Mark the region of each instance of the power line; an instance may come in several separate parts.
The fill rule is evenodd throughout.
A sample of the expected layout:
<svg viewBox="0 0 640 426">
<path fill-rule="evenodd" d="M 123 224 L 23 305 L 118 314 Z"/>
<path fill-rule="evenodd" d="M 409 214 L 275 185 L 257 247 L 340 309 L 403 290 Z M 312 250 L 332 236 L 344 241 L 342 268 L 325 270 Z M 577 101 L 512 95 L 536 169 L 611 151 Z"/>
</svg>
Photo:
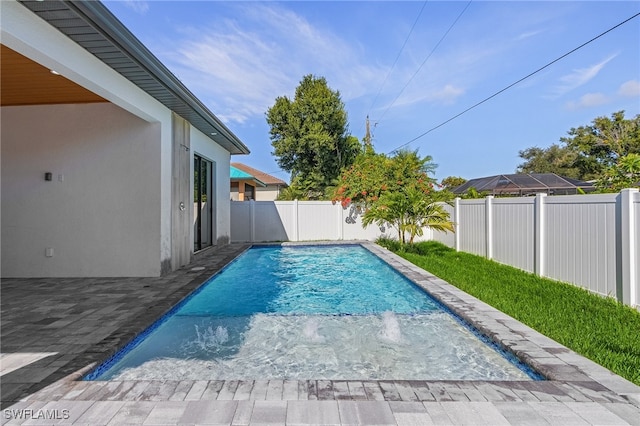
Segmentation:
<svg viewBox="0 0 640 426">
<path fill-rule="evenodd" d="M 441 38 L 411 77 L 406 83 L 400 91 L 396 97 L 387 107 L 380 117 L 377 121 L 378 123 L 383 118 L 386 113 L 396 102 L 407 87 L 419 72 L 428 60 L 433 54 L 462 16 L 466 11 L 473 0 L 469 0 L 469 1 L 464 8 L 460 13 Z"/>
<path fill-rule="evenodd" d="M 368 110 L 367 116 L 375 104 L 382 90 L 392 71 L 395 67 L 409 39 L 416 25 L 424 10 L 428 0 L 425 0 L 409 32 L 406 37 L 404 42 L 399 51 L 392 65 L 382 83 L 372 103 Z"/>
<path fill-rule="evenodd" d="M 421 138 L 459 117 L 471 110 L 481 105 L 523 81 L 527 79 L 580 49 L 598 39 L 617 28 L 637 17 L 640 16 L 640 12 L 636 14 L 594 37 L 588 41 L 575 48 L 550 62 L 502 89 L 489 96 L 443 122 L 405 143 L 401 145 L 388 153 L 390 154 L 400 149 Z"/>
<path fill-rule="evenodd" d="M 266 174 L 274 174 L 287 173 L 289 173 L 283 170 L 279 169 L 279 170 L 268 172 L 263 172 Z"/>
</svg>

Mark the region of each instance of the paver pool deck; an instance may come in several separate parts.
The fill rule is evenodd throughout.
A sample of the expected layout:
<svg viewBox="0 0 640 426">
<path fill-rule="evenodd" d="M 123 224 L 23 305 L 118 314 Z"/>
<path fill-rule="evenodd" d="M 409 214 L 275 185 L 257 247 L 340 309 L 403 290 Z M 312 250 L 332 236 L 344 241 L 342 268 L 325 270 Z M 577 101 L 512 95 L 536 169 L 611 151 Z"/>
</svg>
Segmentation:
<svg viewBox="0 0 640 426">
<path fill-rule="evenodd" d="M 331 381 L 327 380 L 127 381 L 78 381 L 81 376 L 110 356 L 249 246 L 231 245 L 200 252 L 189 266 L 158 278 L 133 278 L 3 279 L 1 291 L 1 337 L 0 378 L 3 424 L 45 425 L 52 424 L 103 425 L 139 424 L 150 425 L 311 425 L 640 425 L 640 387 L 616 375 L 375 244 L 363 242 L 364 246 L 373 251 L 491 338 L 500 342 L 546 377 L 546 381 Z"/>
</svg>

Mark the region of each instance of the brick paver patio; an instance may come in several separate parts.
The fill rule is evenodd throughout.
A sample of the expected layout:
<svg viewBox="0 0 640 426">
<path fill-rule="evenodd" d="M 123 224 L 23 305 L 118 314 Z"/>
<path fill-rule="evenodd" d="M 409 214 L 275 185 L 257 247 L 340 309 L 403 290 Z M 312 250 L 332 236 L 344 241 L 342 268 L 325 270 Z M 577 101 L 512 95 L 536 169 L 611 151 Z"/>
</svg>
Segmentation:
<svg viewBox="0 0 640 426">
<path fill-rule="evenodd" d="M 485 333 L 499 340 L 549 379 L 545 381 L 341 381 L 337 380 L 171 381 L 77 381 L 82 375 L 107 358 L 153 322 L 171 307 L 249 246 L 231 245 L 202 252 L 189 267 L 159 278 L 2 279 L 2 354 L 0 361 L 2 408 L 2 424 L 54 424 L 113 425 L 127 424 L 304 425 L 314 424 L 331 425 L 566 425 L 640 425 L 640 388 L 374 244 L 364 244 Z"/>
</svg>

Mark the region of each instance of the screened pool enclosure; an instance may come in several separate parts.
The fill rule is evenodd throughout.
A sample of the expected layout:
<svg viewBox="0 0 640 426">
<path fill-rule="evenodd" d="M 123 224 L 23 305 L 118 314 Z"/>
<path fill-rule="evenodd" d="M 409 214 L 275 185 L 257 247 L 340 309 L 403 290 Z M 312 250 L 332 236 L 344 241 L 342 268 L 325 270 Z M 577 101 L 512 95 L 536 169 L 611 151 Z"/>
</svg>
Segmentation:
<svg viewBox="0 0 640 426">
<path fill-rule="evenodd" d="M 489 195 L 504 196 L 521 196 L 532 195 L 538 193 L 545 193 L 549 195 L 573 195 L 581 193 L 588 193 L 595 190 L 595 186 L 591 183 L 557 175 L 553 173 L 543 173 L 539 174 L 505 174 L 473 179 L 452 190 L 456 194 L 465 194 L 469 189 L 473 188 L 480 193 L 485 192 Z"/>
</svg>

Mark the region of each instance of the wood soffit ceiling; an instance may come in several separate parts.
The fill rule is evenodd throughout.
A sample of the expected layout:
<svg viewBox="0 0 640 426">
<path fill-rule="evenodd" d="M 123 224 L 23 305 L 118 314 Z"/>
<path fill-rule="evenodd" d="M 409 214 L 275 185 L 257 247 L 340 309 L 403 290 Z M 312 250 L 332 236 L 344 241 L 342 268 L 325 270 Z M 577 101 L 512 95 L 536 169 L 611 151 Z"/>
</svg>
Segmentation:
<svg viewBox="0 0 640 426">
<path fill-rule="evenodd" d="M 56 104 L 107 102 L 103 98 L 60 75 L 53 74 L 50 70 L 5 46 L 1 44 L 0 69 L 0 106 Z"/>
</svg>

